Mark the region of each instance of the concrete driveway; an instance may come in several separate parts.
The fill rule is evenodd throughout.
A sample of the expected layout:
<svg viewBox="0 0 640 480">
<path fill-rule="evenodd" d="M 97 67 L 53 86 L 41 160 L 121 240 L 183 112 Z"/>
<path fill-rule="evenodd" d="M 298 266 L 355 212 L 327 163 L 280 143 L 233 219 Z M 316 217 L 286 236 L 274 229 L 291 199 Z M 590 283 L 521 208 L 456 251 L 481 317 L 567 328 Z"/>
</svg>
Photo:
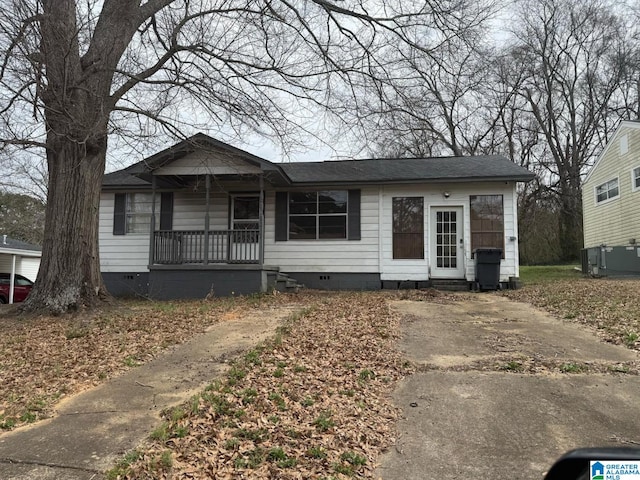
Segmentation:
<svg viewBox="0 0 640 480">
<path fill-rule="evenodd" d="M 638 361 L 638 353 L 625 348 L 601 342 L 595 334 L 575 323 L 561 321 L 529 306 L 492 294 L 477 294 L 449 304 L 401 301 L 392 306 L 403 315 L 401 347 L 407 358 L 418 365 L 418 373 L 406 378 L 395 392 L 395 401 L 402 413 L 396 445 L 384 456 L 376 473 L 385 480 L 489 478 L 504 479 L 541 479 L 557 457 L 572 448 L 604 446 L 640 446 L 640 381 L 636 375 L 617 373 Z"/>
</svg>

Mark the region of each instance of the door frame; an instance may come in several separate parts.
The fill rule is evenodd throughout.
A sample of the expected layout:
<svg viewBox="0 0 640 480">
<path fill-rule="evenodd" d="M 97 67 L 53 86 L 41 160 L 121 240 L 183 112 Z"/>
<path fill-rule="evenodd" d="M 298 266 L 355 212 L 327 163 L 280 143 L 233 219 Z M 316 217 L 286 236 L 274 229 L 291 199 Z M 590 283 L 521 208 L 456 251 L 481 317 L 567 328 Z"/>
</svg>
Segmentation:
<svg viewBox="0 0 640 480">
<path fill-rule="evenodd" d="M 464 248 L 464 205 L 458 204 L 454 205 L 430 205 L 429 210 L 429 252 L 430 278 L 437 279 L 466 279 L 466 274 Z M 456 268 L 441 268 L 437 267 L 437 223 L 436 216 L 438 211 L 456 211 Z"/>
</svg>

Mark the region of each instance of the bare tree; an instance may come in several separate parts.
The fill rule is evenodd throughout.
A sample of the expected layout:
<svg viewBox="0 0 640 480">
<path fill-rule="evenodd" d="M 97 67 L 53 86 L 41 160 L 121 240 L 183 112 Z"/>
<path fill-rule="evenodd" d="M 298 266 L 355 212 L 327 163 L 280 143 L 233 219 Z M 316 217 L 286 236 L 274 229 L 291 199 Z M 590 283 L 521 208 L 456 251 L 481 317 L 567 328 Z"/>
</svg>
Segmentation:
<svg viewBox="0 0 640 480">
<path fill-rule="evenodd" d="M 179 137 L 209 123 L 268 133 L 286 141 L 297 123 L 296 113 L 326 108 L 339 115 L 341 105 L 334 100 L 333 91 L 342 86 L 351 87 L 359 76 L 385 73 L 385 65 L 377 56 L 382 47 L 391 41 L 425 49 L 414 37 L 414 31 L 436 32 L 439 43 L 456 34 L 448 19 L 456 17 L 466 0 L 435 2 L 377 1 L 281 0 L 3 0 L 0 15 L 0 140 L 8 153 L 12 146 L 42 148 L 46 153 L 48 169 L 48 192 L 42 263 L 36 286 L 23 308 L 60 312 L 92 305 L 108 297 L 100 275 L 97 238 L 99 196 L 109 133 L 136 137 L 149 125 Z"/>
<path fill-rule="evenodd" d="M 495 97 L 490 72 L 492 52 L 490 24 L 496 9 L 496 2 L 484 1 L 467 6 L 458 19 L 461 24 L 458 37 L 428 50 L 418 50 L 398 43 L 387 48 L 387 57 L 393 61 L 393 77 L 389 82 L 377 85 L 368 102 L 361 102 L 357 111 L 369 119 L 369 129 L 375 132 L 376 140 L 371 142 L 370 148 L 376 155 L 410 156 L 464 155 L 484 152 L 491 149 L 491 138 L 495 134 L 496 112 L 487 101 L 488 94 Z M 509 100 L 507 95 L 502 101 Z"/>
<path fill-rule="evenodd" d="M 593 161 L 619 120 L 619 111 L 613 119 L 612 112 L 627 70 L 628 37 L 622 21 L 607 4 L 598 0 L 575 2 L 564 0 L 524 0 L 519 7 L 519 20 L 514 28 L 515 44 L 512 48 L 514 70 L 526 72 L 519 90 L 535 122 L 534 129 L 544 142 L 544 156 L 536 160 L 538 166 L 545 168 L 544 177 L 548 186 L 558 197 L 559 237 L 563 261 L 576 260 L 582 244 L 581 180 L 587 168 Z"/>
</svg>

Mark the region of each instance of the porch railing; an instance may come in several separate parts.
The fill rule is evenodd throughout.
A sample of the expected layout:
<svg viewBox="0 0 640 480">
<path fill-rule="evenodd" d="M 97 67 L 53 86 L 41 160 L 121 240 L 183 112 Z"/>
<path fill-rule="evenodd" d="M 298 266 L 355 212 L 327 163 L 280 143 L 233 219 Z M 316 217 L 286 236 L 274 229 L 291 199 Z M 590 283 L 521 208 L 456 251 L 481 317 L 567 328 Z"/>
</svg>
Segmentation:
<svg viewBox="0 0 640 480">
<path fill-rule="evenodd" d="M 219 263 L 256 264 L 260 262 L 260 229 L 230 229 L 228 230 L 210 230 L 207 235 L 204 230 L 162 231 L 154 231 L 152 264 L 200 264 Z"/>
</svg>

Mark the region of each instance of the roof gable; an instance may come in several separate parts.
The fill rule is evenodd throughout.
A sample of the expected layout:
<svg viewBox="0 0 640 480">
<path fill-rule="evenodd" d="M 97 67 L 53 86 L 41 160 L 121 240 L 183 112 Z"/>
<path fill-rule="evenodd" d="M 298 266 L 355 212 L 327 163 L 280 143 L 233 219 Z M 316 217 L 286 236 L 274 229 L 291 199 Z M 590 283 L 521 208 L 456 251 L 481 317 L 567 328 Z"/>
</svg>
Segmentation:
<svg viewBox="0 0 640 480">
<path fill-rule="evenodd" d="M 587 183 L 599 167 L 602 161 L 608 154 L 611 148 L 618 144 L 619 137 L 625 132 L 629 130 L 640 129 L 640 120 L 622 120 L 618 126 L 613 135 L 607 143 L 590 170 L 587 174 L 584 180 L 583 185 Z"/>
</svg>

